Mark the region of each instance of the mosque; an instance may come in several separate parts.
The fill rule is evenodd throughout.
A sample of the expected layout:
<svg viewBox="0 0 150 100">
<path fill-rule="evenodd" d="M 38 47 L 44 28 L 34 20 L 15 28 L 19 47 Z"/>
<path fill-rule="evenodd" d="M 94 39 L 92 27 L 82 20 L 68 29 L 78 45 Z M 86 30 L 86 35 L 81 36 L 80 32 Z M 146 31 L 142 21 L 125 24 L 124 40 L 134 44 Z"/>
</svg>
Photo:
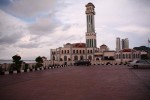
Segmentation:
<svg viewBox="0 0 150 100">
<path fill-rule="evenodd" d="M 86 15 L 86 25 L 87 29 L 85 35 L 85 37 L 86 43 L 67 43 L 62 47 L 57 48 L 55 49 L 51 49 L 50 52 L 51 61 L 53 61 L 53 64 L 57 62 L 57 63 L 61 64 L 62 63 L 72 64 L 76 61 L 79 60 L 88 59 L 92 62 L 94 63 L 96 61 L 106 60 L 111 59 L 109 60 L 114 60 L 116 57 L 116 51 L 110 51 L 108 47 L 105 44 L 101 45 L 98 49 L 97 44 L 97 40 L 95 30 L 95 17 L 94 19 L 95 13 L 95 6 L 91 3 L 87 3 L 89 4 L 85 5 L 86 9 L 85 13 Z M 117 53 L 118 56 L 120 54 L 118 53 Z"/>
</svg>

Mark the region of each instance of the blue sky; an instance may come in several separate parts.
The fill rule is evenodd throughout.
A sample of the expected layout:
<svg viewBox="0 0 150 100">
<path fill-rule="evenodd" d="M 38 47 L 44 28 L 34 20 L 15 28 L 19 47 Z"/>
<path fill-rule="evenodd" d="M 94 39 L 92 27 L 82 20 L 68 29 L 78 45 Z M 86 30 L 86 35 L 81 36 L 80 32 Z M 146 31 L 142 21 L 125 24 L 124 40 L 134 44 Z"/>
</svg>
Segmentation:
<svg viewBox="0 0 150 100">
<path fill-rule="evenodd" d="M 18 54 L 24 59 L 34 59 L 38 56 L 45 56 L 49 58 L 49 51 L 54 48 L 61 47 L 66 43 L 85 42 L 86 24 L 85 6 L 88 2 L 92 2 L 95 6 L 95 13 L 96 11 L 95 20 L 95 24 L 97 36 L 97 47 L 105 43 L 111 50 L 115 50 L 116 46 L 116 37 L 125 38 L 129 38 L 129 45 L 131 49 L 136 46 L 140 46 L 144 45 L 147 46 L 147 41 L 150 36 L 150 1 L 148 0 L 90 0 L 92 1 L 86 0 L 27 0 L 0 0 L 0 55 L 0 59 L 11 59 L 12 55 Z"/>
</svg>

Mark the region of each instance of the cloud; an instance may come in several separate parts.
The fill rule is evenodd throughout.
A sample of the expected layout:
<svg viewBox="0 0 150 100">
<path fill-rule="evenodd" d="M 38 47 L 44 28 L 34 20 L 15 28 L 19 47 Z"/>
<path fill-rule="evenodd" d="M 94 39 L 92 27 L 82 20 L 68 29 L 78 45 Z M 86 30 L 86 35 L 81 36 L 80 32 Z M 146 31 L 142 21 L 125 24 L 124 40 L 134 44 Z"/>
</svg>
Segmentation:
<svg viewBox="0 0 150 100">
<path fill-rule="evenodd" d="M 41 14 L 46 14 L 46 12 L 51 12 L 51 14 L 55 6 L 57 0 L 44 0 L 36 2 L 38 1 L 36 0 L 14 0 L 13 2 L 8 5 L 10 6 L 4 9 L 2 9 L 14 15 L 15 16 L 22 18 L 32 18 Z"/>
<path fill-rule="evenodd" d="M 0 3 L 0 7 L 8 6 L 11 2 L 11 0 L 1 0 Z"/>
<path fill-rule="evenodd" d="M 26 23 L 25 23 L 18 19 L 6 13 L 1 10 L 0 11 L 0 44 L 13 44 L 19 41 L 25 34 L 26 32 L 27 34 L 27 28 Z"/>
<path fill-rule="evenodd" d="M 150 31 L 149 27 L 146 27 L 134 25 L 127 25 L 129 26 L 124 26 L 117 28 L 115 28 L 119 31 L 125 32 L 128 33 L 132 33 L 142 35 L 149 34 L 150 32 Z"/>
<path fill-rule="evenodd" d="M 29 29 L 31 33 L 31 34 L 44 36 L 44 35 L 53 33 L 53 32 L 55 29 L 56 28 L 61 25 L 61 21 L 60 23 L 59 20 L 53 15 L 48 15 L 50 16 L 41 17 L 36 19 L 36 22 L 29 25 Z"/>
<path fill-rule="evenodd" d="M 0 54 L 4 57 L 11 58 L 8 56 L 16 54 L 17 51 L 20 51 L 24 57 L 29 58 L 33 58 L 39 55 L 49 55 L 49 49 L 54 48 L 60 47 L 69 42 L 71 43 L 80 42 L 85 42 L 86 24 L 85 6 L 90 0 L 75 0 L 77 1 L 69 0 L 39 0 L 41 1 L 33 0 L 0 0 L 0 47 L 1 49 Z M 150 5 L 149 7 L 150 1 L 148 0 L 118 0 L 117 2 L 114 0 L 93 0 L 92 2 L 95 6 L 96 15 L 95 16 L 95 25 L 97 36 L 97 46 L 104 44 L 109 45 L 110 49 L 115 48 L 115 37 L 125 38 L 129 38 L 132 48 L 135 44 L 137 46 L 143 44 L 138 42 L 140 38 L 141 40 L 147 38 L 150 32 L 149 30 L 150 24 L 149 15 L 150 17 Z M 30 55 L 33 51 L 34 55 Z"/>
<path fill-rule="evenodd" d="M 39 46 L 39 44 L 37 43 L 32 42 L 28 43 L 24 43 L 17 45 L 16 46 L 20 48 L 29 48 L 27 49 L 32 48 L 38 48 Z"/>
</svg>

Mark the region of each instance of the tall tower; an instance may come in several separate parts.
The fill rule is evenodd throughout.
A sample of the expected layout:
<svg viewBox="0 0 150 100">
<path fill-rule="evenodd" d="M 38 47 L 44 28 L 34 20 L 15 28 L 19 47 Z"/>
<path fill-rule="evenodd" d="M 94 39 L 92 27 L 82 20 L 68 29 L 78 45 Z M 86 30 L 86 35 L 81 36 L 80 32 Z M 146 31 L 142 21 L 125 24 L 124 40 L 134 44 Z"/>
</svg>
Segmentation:
<svg viewBox="0 0 150 100">
<path fill-rule="evenodd" d="M 86 16 L 87 25 L 86 40 L 86 47 L 88 48 L 97 47 L 96 44 L 96 37 L 95 28 L 95 24 L 94 17 L 95 13 L 94 9 L 95 7 L 92 3 L 88 3 L 85 7 L 86 7 L 86 12 L 85 10 Z"/>
<path fill-rule="evenodd" d="M 122 49 L 128 49 L 129 47 L 129 42 L 128 38 L 124 38 L 126 39 L 122 39 Z"/>
<path fill-rule="evenodd" d="M 121 49 L 121 45 L 120 38 L 118 36 L 116 39 L 116 50 L 118 53 Z"/>
</svg>

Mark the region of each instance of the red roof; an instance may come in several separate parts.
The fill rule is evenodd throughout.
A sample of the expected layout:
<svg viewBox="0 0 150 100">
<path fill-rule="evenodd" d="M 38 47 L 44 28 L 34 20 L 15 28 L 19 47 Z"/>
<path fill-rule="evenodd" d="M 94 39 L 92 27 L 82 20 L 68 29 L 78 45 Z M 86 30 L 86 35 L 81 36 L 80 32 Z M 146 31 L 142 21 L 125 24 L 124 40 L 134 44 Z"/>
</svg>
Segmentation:
<svg viewBox="0 0 150 100">
<path fill-rule="evenodd" d="M 131 49 L 124 49 L 120 51 L 121 53 L 121 51 L 124 52 L 133 52 L 131 51 L 135 52 L 137 50 Z"/>
<path fill-rule="evenodd" d="M 76 43 L 72 44 L 73 46 L 73 48 L 85 48 L 86 46 L 86 44 L 84 43 Z"/>
</svg>

